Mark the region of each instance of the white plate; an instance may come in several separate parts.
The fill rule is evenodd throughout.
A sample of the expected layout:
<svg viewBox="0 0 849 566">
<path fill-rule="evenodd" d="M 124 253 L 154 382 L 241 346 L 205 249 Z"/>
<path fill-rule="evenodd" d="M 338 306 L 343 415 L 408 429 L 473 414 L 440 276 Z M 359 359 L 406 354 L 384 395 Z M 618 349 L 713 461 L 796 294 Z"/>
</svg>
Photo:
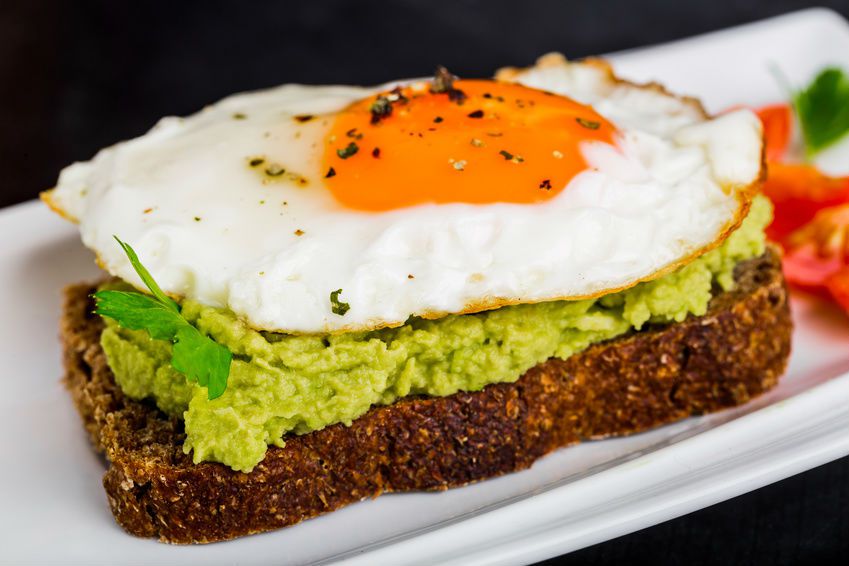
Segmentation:
<svg viewBox="0 0 849 566">
<path fill-rule="evenodd" d="M 285 530 L 226 543 L 192 547 L 169 546 L 123 534 L 112 519 L 100 481 L 105 465 L 91 450 L 70 400 L 57 380 L 61 373 L 57 326 L 62 285 L 98 275 L 90 254 L 81 247 L 75 231 L 36 202 L 0 210 L 0 314 L 0 358 L 6 362 L 0 399 L 0 562 L 15 564 L 227 564 L 302 563 L 341 560 L 349 564 L 515 564 L 544 559 L 669 519 L 849 454 L 849 323 L 842 314 L 817 302 L 796 298 L 793 305 L 797 327 L 790 369 L 778 388 L 744 407 L 689 420 L 629 438 L 600 441 L 558 451 L 526 471 L 447 492 L 392 495 L 359 504 Z M 813 10 L 671 44 L 613 56 L 620 72 L 631 79 L 659 79 L 677 91 L 700 95 L 713 111 L 739 102 L 757 104 L 784 98 L 765 66 L 777 61 L 792 80 L 804 82 L 825 64 L 838 63 L 849 70 L 849 26 L 832 12 Z"/>
</svg>

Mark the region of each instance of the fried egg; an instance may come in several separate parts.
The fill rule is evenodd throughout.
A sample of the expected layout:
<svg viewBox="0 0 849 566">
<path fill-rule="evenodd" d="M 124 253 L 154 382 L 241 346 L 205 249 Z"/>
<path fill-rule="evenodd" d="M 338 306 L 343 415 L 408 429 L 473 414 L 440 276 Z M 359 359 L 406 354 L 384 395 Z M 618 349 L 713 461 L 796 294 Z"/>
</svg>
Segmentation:
<svg viewBox="0 0 849 566">
<path fill-rule="evenodd" d="M 656 85 L 639 86 L 616 79 L 607 65 L 598 61 L 572 63 L 548 56 L 529 69 L 502 69 L 495 80 L 454 80 L 443 72 L 435 81 L 413 80 L 372 87 L 290 85 L 229 97 L 187 118 L 165 117 L 147 135 L 101 150 L 91 161 L 73 164 L 62 171 L 56 188 L 43 197 L 52 208 L 79 224 L 82 238 L 108 272 L 144 289 L 113 234 L 132 245 L 166 293 L 234 311 L 253 328 L 294 333 L 345 332 L 400 325 L 413 316 L 436 318 L 451 313 L 468 313 L 513 304 L 601 296 L 662 275 L 720 244 L 744 219 L 762 176 L 762 131 L 757 117 L 745 109 L 709 118 L 696 101 L 671 95 Z"/>
</svg>

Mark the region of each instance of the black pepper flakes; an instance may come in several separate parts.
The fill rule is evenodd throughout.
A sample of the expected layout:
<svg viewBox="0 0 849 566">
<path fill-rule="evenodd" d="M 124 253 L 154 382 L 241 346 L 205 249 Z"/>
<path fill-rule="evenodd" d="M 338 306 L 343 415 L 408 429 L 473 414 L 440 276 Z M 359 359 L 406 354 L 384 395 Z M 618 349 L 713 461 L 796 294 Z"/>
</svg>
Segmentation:
<svg viewBox="0 0 849 566">
<path fill-rule="evenodd" d="M 407 104 L 410 100 L 404 95 L 400 86 L 394 87 L 387 96 L 388 100 L 393 103 Z"/>
<path fill-rule="evenodd" d="M 456 104 L 460 105 L 464 104 L 465 100 L 466 100 L 467 96 L 463 90 L 457 89 L 451 89 L 448 93 L 449 100 L 456 103 Z"/>
<path fill-rule="evenodd" d="M 379 158 L 381 154 L 381 151 L 379 147 L 375 147 L 372 151 L 371 154 L 373 158 Z"/>
<path fill-rule="evenodd" d="M 275 164 L 271 164 L 265 169 L 265 173 L 269 176 L 276 177 L 281 175 L 285 173 L 285 169 L 279 165 Z"/>
<path fill-rule="evenodd" d="M 470 118 L 474 118 L 476 119 L 483 118 L 484 114 L 483 110 L 478 109 L 478 110 L 472 112 L 467 115 Z"/>
<path fill-rule="evenodd" d="M 455 88 L 454 83 L 457 77 L 452 74 L 443 66 L 438 66 L 430 86 L 430 92 L 434 94 L 447 94 L 450 101 L 462 105 L 468 96 L 462 90 Z"/>
<path fill-rule="evenodd" d="M 252 167 L 257 167 L 265 162 L 265 158 L 253 158 L 249 161 L 249 165 Z"/>
<path fill-rule="evenodd" d="M 325 178 L 331 178 L 335 176 L 337 174 L 336 173 L 335 169 L 331 166 L 325 176 Z"/>
<path fill-rule="evenodd" d="M 300 123 L 304 123 L 312 120 L 316 117 L 314 115 L 310 115 L 306 114 L 308 115 L 296 115 L 294 116 L 294 120 Z"/>
<path fill-rule="evenodd" d="M 439 65 L 436 69 L 430 88 L 430 93 L 446 93 L 453 89 L 453 83 L 458 78 L 448 71 L 446 67 Z"/>
<path fill-rule="evenodd" d="M 436 116 L 433 121 L 435 123 L 440 123 L 444 121 L 444 119 L 440 116 Z"/>
<path fill-rule="evenodd" d="M 550 179 L 545 179 L 540 182 L 539 187 L 541 189 L 547 190 L 551 190 L 552 186 Z"/>
<path fill-rule="evenodd" d="M 352 128 L 346 132 L 346 136 L 357 140 L 361 140 L 364 136 L 363 134 L 357 131 L 357 128 Z"/>
</svg>

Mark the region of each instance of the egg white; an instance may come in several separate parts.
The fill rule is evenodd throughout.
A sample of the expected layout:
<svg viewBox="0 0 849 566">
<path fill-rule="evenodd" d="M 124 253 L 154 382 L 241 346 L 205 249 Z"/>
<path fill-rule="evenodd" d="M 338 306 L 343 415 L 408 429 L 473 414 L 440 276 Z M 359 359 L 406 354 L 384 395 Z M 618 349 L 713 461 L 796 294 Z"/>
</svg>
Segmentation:
<svg viewBox="0 0 849 566">
<path fill-rule="evenodd" d="M 694 101 L 677 98 L 655 87 L 640 87 L 616 80 L 604 65 L 548 60 L 534 68 L 507 71 L 500 77 L 569 96 L 592 106 L 622 132 L 615 146 L 586 142 L 581 148 L 590 166 L 553 199 L 540 204 L 424 205 L 382 213 L 366 213 L 343 208 L 322 185 L 320 165 L 323 139 L 336 111 L 380 89 L 289 85 L 265 91 L 232 96 L 188 118 L 165 118 L 144 136 L 101 150 L 93 160 L 68 166 L 45 200 L 64 215 L 79 222 L 83 243 L 96 252 L 106 271 L 144 288 L 113 236 L 129 242 L 166 292 L 233 310 L 254 328 L 288 332 L 340 332 L 403 324 L 410 316 L 437 316 L 491 308 L 506 304 L 595 296 L 627 287 L 663 273 L 720 243 L 742 218 L 761 173 L 761 122 L 746 110 L 708 119 Z M 288 173 L 272 179 L 248 163 L 258 157 L 285 169 Z M 338 289 L 351 309 L 342 316 L 332 313 L 330 293 Z M 292 117 L 313 114 L 316 118 L 301 124 Z"/>
</svg>

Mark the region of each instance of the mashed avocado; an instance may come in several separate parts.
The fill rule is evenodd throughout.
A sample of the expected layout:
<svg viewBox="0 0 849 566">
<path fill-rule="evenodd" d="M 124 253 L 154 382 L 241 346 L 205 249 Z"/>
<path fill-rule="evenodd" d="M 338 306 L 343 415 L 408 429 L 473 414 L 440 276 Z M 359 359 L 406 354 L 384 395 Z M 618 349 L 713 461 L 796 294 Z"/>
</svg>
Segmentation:
<svg viewBox="0 0 849 566">
<path fill-rule="evenodd" d="M 189 300 L 182 303 L 182 314 L 234 354 L 226 393 L 210 402 L 205 389 L 187 381 L 169 366 L 171 343 L 151 339 L 146 332 L 123 329 L 107 318 L 101 342 L 118 384 L 127 395 L 135 399 L 152 398 L 163 411 L 185 419 L 185 452 L 193 451 L 194 462 L 216 461 L 246 472 L 261 461 L 269 444 L 282 444 L 286 433 L 304 434 L 338 422 L 349 424 L 375 404 L 388 404 L 407 395 L 447 396 L 461 390 L 474 391 L 496 382 L 513 382 L 531 367 L 551 357 L 565 358 L 591 345 L 652 323 L 680 322 L 690 315 L 705 314 L 714 284 L 727 291 L 733 286 L 733 270 L 738 261 L 762 255 L 765 243 L 764 230 L 772 215 L 768 200 L 758 196 L 742 226 L 718 248 L 664 277 L 597 299 L 511 306 L 476 314 L 451 316 L 435 320 L 413 319 L 402 327 L 339 335 L 299 336 L 253 331 L 229 311 L 208 307 Z"/>
</svg>

